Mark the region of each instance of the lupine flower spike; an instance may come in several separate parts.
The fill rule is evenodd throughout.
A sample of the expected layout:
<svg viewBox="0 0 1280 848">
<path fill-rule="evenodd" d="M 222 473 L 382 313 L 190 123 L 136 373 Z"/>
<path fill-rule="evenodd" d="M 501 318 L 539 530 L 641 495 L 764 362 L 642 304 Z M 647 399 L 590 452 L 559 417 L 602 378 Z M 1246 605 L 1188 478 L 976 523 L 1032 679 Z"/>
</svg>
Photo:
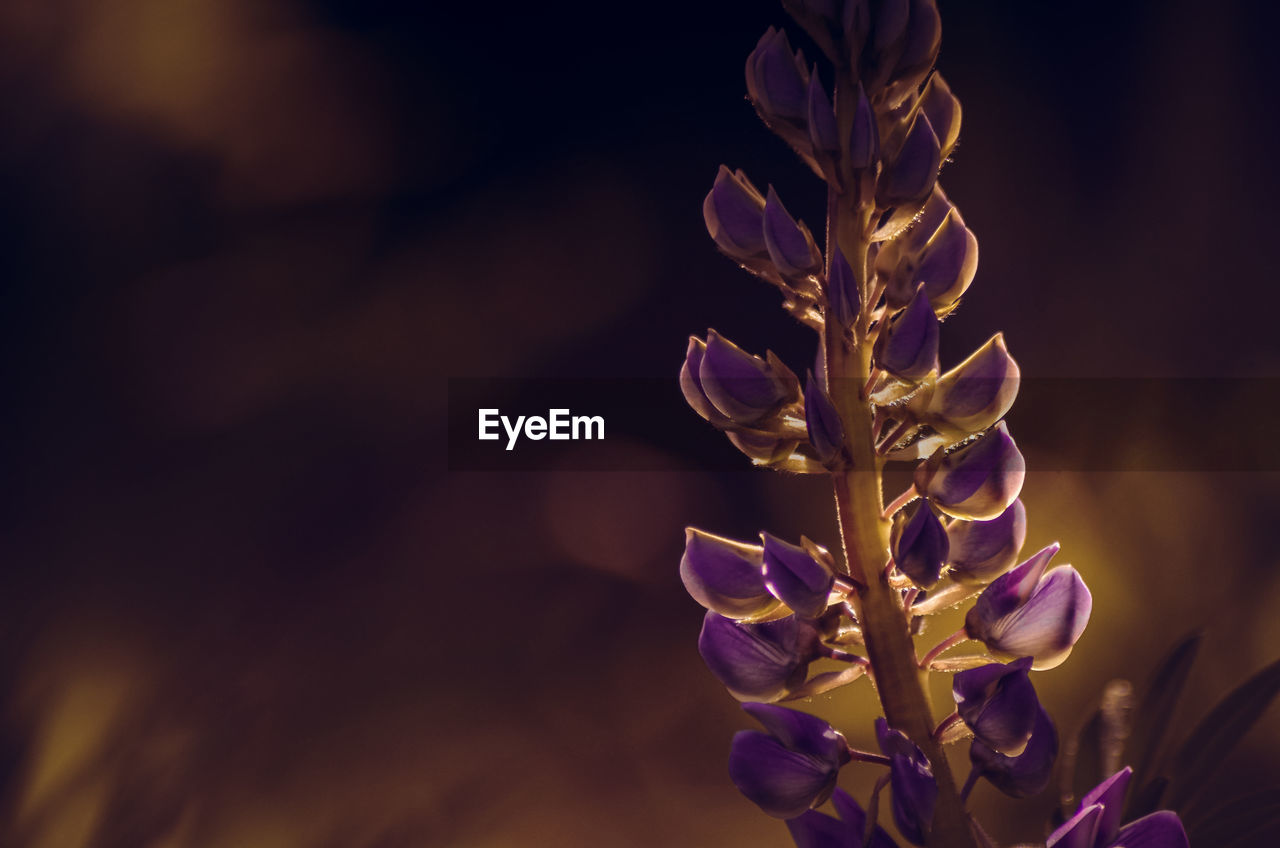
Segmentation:
<svg viewBox="0 0 1280 848">
<path fill-rule="evenodd" d="M 932 848 L 973 848 L 991 844 L 964 806 L 983 780 L 1005 794 L 1022 798 L 1045 790 L 1059 749 L 1059 735 L 1033 684 L 1033 674 L 1065 662 L 1090 618 L 1093 600 L 1079 573 L 1068 565 L 1050 569 L 1056 543 L 1017 564 L 1027 533 L 1027 512 L 1020 498 L 1026 467 L 1005 419 L 1019 391 L 1021 371 L 1002 332 L 958 363 L 940 361 L 941 322 L 952 318 L 977 275 L 978 239 L 938 181 L 941 167 L 957 150 L 963 110 L 935 66 L 942 32 L 935 0 L 783 0 L 818 52 L 807 58 L 784 30 L 769 28 L 744 61 L 746 95 L 760 117 L 825 185 L 828 219 L 822 235 L 794 216 L 771 185 L 722 165 L 702 206 L 707 229 L 718 250 L 780 291 L 786 311 L 818 334 L 816 363 L 803 380 L 776 355 L 747 352 L 714 330 L 689 340 L 679 382 L 689 406 L 759 466 L 831 478 L 841 534 L 829 540 L 761 532 L 758 541 L 739 541 L 689 527 L 679 571 L 688 593 L 706 609 L 697 647 L 710 671 L 764 730 L 742 730 L 730 744 L 729 777 L 767 815 L 782 819 L 800 848 L 888 848 L 891 826 L 905 842 Z M 1164 810 L 1123 825 L 1120 819 L 1128 772 L 1122 771 L 1092 791 L 1047 843 L 1065 848 L 1185 848 L 1187 841 L 1176 815 Z M 780 705 L 862 679 L 873 679 L 884 716 L 849 728 L 849 739 L 875 737 L 877 752 L 854 749 L 842 731 L 824 719 Z M 930 616 L 969 602 L 962 628 L 929 648 L 913 644 Z M 935 716 L 921 679 L 950 671 L 955 712 Z M 883 502 L 883 470 L 888 461 L 915 462 L 910 488 Z M 876 769 L 873 793 L 859 800 L 836 786 L 843 768 Z M 977 642 L 977 653 L 950 655 L 952 647 Z M 967 758 L 970 769 L 962 782 L 953 770 Z M 947 750 L 968 740 L 967 757 Z"/>
</svg>

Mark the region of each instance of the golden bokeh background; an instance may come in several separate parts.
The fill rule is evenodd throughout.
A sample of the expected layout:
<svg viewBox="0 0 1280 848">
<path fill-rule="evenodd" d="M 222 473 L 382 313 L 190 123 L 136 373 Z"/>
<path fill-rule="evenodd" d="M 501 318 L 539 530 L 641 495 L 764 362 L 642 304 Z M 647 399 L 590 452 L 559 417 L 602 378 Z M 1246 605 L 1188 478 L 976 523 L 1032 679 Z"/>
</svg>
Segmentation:
<svg viewBox="0 0 1280 848">
<path fill-rule="evenodd" d="M 761 529 L 835 543 L 825 482 L 708 468 L 702 453 L 718 439 L 690 411 L 682 450 L 636 438 L 607 443 L 616 469 L 449 470 L 445 420 L 449 378 L 664 378 L 674 382 L 686 335 L 713 325 L 752 351 L 772 347 L 800 369 L 812 354 L 808 332 L 785 319 L 773 294 L 717 256 L 700 224 L 700 201 L 721 161 L 777 186 L 792 210 L 819 228 L 820 188 L 756 120 L 742 96 L 741 63 L 765 27 L 785 20 L 772 2 L 452 6 L 347 0 L 9 0 L 0 6 L 0 276 L 3 280 L 5 518 L 0 525 L 0 844 L 17 848 L 448 848 L 788 845 L 784 826 L 759 814 L 726 779 L 730 735 L 750 723 L 702 665 L 694 646 L 702 614 L 676 578 L 684 524 L 747 538 Z M 1057 538 L 1095 593 L 1094 619 L 1069 662 L 1034 681 L 1062 730 L 1070 730 L 1109 679 L 1143 680 L 1154 662 L 1187 630 L 1205 627 L 1206 646 L 1180 713 L 1137 718 L 1187 729 L 1232 685 L 1280 655 L 1277 466 L 1213 468 L 1209 446 L 1274 434 L 1276 405 L 1236 379 L 1277 377 L 1275 244 L 1280 92 L 1270 54 L 1277 13 L 1246 2 L 1025 4 L 944 0 L 942 69 L 965 106 L 965 132 L 943 180 L 983 246 L 978 281 L 943 336 L 948 365 L 1001 328 L 1028 378 L 1063 378 L 1062 398 L 1011 418 L 1015 434 L 1066 433 L 1070 441 L 1041 443 L 1025 489 L 1032 549 Z M 1230 757 L 1205 802 L 1280 780 L 1280 708 L 1272 708 Z M 1071 381 L 1144 377 L 1193 402 L 1175 429 L 1140 400 L 1086 409 Z M 1052 798 L 1016 805 L 982 785 L 973 803 L 1000 841 L 1036 840 Z M 863 682 L 811 706 L 869 746 L 875 699 Z M 874 773 L 850 768 L 842 778 L 865 797 Z"/>
</svg>

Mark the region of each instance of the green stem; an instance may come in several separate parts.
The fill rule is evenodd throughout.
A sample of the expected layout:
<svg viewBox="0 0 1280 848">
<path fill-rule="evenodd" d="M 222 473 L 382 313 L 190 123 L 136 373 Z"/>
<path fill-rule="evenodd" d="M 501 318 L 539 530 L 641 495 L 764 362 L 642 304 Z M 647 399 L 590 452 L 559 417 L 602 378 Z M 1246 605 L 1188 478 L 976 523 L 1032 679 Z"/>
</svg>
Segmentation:
<svg viewBox="0 0 1280 848">
<path fill-rule="evenodd" d="M 847 470 L 833 475 L 841 537 L 850 576 L 858 588 L 851 600 L 857 609 L 884 714 L 890 726 L 906 734 L 928 757 L 940 792 L 927 844 L 952 848 L 976 848 L 968 818 L 942 748 L 933 737 L 935 723 L 924 683 L 927 671 L 920 669 L 905 615 L 880 566 L 888 553 L 890 522 L 883 515 L 883 459 L 874 452 L 871 404 L 861 398 L 859 390 L 871 370 L 871 351 L 866 332 L 855 333 L 851 341 L 836 322 L 828 320 L 824 333 L 827 384 L 844 428 L 851 463 Z M 855 184 L 847 172 L 844 193 L 829 192 L 828 247 L 838 246 L 853 270 L 863 297 L 862 310 L 870 310 L 871 276 L 868 266 L 870 219 L 872 212 L 869 181 L 864 177 Z M 849 137 L 855 103 L 853 87 L 842 79 L 836 94 L 837 122 L 843 139 Z"/>
</svg>

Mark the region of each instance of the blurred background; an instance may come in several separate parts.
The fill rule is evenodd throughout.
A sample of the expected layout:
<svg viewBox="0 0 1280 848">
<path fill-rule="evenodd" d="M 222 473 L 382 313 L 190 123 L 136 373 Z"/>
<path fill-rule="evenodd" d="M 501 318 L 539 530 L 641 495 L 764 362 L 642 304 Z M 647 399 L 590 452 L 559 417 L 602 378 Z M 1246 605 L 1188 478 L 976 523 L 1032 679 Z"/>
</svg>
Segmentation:
<svg viewBox="0 0 1280 848">
<path fill-rule="evenodd" d="M 3 510 L 0 514 L 0 844 L 25 848 L 323 848 L 787 845 L 786 830 L 739 796 L 725 774 L 730 735 L 751 723 L 703 666 L 694 646 L 702 615 L 676 577 L 686 523 L 745 539 L 762 530 L 836 544 L 828 486 L 822 480 L 707 470 L 702 457 L 724 445 L 691 411 L 678 450 L 636 439 L 607 441 L 619 470 L 449 470 L 445 422 L 450 378 L 669 378 L 672 409 L 682 406 L 675 378 L 687 335 L 714 326 L 753 352 L 770 347 L 799 369 L 813 356 L 809 332 L 782 315 L 773 292 L 715 253 L 699 208 L 721 161 L 777 188 L 791 210 L 821 230 L 822 188 L 759 123 L 743 96 L 742 63 L 764 28 L 787 20 L 775 3 L 431 4 L 368 0 L 10 0 L 0 6 L 0 234 Z M 1276 467 L 1218 469 L 1194 458 L 1214 445 L 1275 431 L 1269 395 L 1242 403 L 1238 379 L 1280 376 L 1274 321 L 1280 92 L 1272 55 L 1277 11 L 1256 2 L 943 2 L 942 70 L 965 107 L 961 144 L 942 179 L 983 247 L 977 282 L 942 336 L 945 367 L 1001 328 L 1028 378 L 1144 377 L 1175 392 L 1204 377 L 1176 442 L 1142 398 L 1097 410 L 1070 396 L 1011 423 L 1015 433 L 1053 432 L 1026 482 L 1031 551 L 1056 538 L 1095 592 L 1093 622 L 1069 662 L 1034 682 L 1065 733 L 1115 677 L 1142 684 L 1153 662 L 1191 627 L 1206 627 L 1205 650 L 1179 713 L 1145 718 L 1187 729 L 1232 685 L 1280 655 Z M 1273 708 L 1234 752 L 1204 803 L 1280 778 L 1280 708 Z M 1052 797 L 1016 804 L 981 785 L 973 802 L 999 841 L 1040 840 Z M 865 682 L 810 706 L 869 747 L 874 699 Z M 1183 457 L 1156 468 L 1051 462 L 1055 450 L 1077 458 L 1094 443 L 1117 455 Z M 845 785 L 865 794 L 875 772 L 849 768 Z"/>
</svg>

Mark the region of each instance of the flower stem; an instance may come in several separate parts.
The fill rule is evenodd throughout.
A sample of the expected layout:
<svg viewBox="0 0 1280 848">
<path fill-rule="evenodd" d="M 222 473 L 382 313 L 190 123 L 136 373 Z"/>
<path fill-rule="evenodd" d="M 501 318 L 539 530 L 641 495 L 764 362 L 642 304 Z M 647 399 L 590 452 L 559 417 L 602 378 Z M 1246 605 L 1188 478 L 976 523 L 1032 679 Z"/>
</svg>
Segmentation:
<svg viewBox="0 0 1280 848">
<path fill-rule="evenodd" d="M 841 538 L 850 575 L 860 585 L 855 599 L 878 692 L 889 725 L 907 735 L 922 750 L 932 766 L 939 792 L 927 845 L 954 848 L 975 848 L 975 842 L 943 748 L 932 738 L 935 724 L 908 625 L 897 596 L 880 567 L 889 550 L 889 521 L 883 514 L 882 459 L 875 454 L 871 404 L 861 398 L 859 390 L 871 371 L 871 351 L 865 334 L 855 334 L 851 341 L 837 321 L 828 320 L 824 329 L 825 360 L 831 396 L 843 424 L 850 463 L 848 469 L 833 475 Z M 863 310 L 870 310 L 869 237 L 872 210 L 870 178 L 864 174 L 842 194 L 829 188 L 827 242 L 838 247 L 850 264 L 864 297 Z M 836 115 L 841 138 L 849 139 L 856 102 L 851 79 L 842 75 L 836 91 Z"/>
<path fill-rule="evenodd" d="M 934 646 L 919 662 L 919 666 L 923 669 L 928 669 L 933 661 L 945 651 L 969 638 L 963 627 Z"/>
</svg>

